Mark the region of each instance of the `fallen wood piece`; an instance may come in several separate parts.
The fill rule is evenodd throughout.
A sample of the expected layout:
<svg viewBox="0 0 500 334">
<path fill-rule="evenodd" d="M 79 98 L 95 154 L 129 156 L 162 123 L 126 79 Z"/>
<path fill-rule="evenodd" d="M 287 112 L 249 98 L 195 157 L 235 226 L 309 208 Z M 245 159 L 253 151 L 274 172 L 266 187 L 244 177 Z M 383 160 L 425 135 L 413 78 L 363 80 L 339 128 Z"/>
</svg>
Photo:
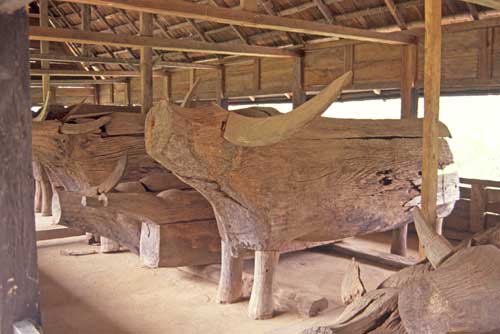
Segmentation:
<svg viewBox="0 0 500 334">
<path fill-rule="evenodd" d="M 347 269 L 346 273 L 343 278 L 341 285 L 341 299 L 344 304 L 347 305 L 351 303 L 356 299 L 362 296 L 366 293 L 366 290 L 360 276 L 360 267 L 354 258 Z"/>
<path fill-rule="evenodd" d="M 500 307 L 500 250 L 492 245 L 486 245 L 467 248 L 460 250 L 447 259 L 435 270 L 403 287 L 399 295 L 399 310 L 403 325 L 409 334 L 425 333 L 440 334 L 465 332 L 478 333 L 488 332 L 500 329 L 500 318 L 496 312 Z"/>
<path fill-rule="evenodd" d="M 60 120 L 64 123 L 65 123 L 68 121 L 69 117 L 75 114 L 81 109 L 88 97 L 84 97 L 82 101 L 78 104 L 70 107 L 68 108 L 69 110 L 65 116 Z"/>
<path fill-rule="evenodd" d="M 161 173 L 152 173 L 139 180 L 149 191 L 154 192 L 160 192 L 165 190 L 174 189 L 190 189 L 191 187 L 183 182 L 175 175 L 169 172 L 165 172 Z"/>
<path fill-rule="evenodd" d="M 320 247 L 319 250 L 334 254 L 339 254 L 355 258 L 358 260 L 365 260 L 374 264 L 378 264 L 397 269 L 402 269 L 413 265 L 417 263 L 417 261 L 413 259 L 383 252 L 358 246 L 354 241 L 348 239 L 329 245 Z"/>
<path fill-rule="evenodd" d="M 394 274 L 390 276 L 380 284 L 378 288 L 400 288 L 407 284 L 409 284 L 415 280 L 419 280 L 427 274 L 433 270 L 433 268 L 429 261 L 425 263 L 419 264 L 405 268 Z"/>
<path fill-rule="evenodd" d="M 97 194 L 107 193 L 111 191 L 119 182 L 123 176 L 125 172 L 127 165 L 128 157 L 125 153 L 118 161 L 114 169 L 110 175 L 101 184 L 97 186 Z"/>
<path fill-rule="evenodd" d="M 280 287 L 282 288 L 277 288 L 273 297 L 276 306 L 276 310 L 281 311 L 293 312 L 305 317 L 313 317 L 317 315 L 322 311 L 328 308 L 328 302 L 326 298 L 311 293 L 297 292 L 296 289 L 292 289 L 287 287 Z M 215 284 L 219 284 L 221 269 L 220 265 L 214 264 L 215 265 L 186 267 L 178 267 L 179 270 L 185 273 L 201 278 L 205 279 Z M 250 298 L 253 282 L 253 275 L 244 271 L 242 274 L 242 288 L 241 299 L 246 299 Z"/>
<path fill-rule="evenodd" d="M 146 190 L 143 185 L 143 184 L 137 181 L 131 181 L 127 182 L 122 182 L 117 184 L 114 189 L 115 191 L 125 193 L 141 193 L 146 192 Z"/>
<path fill-rule="evenodd" d="M 108 136 L 131 135 L 137 135 L 144 134 L 145 115 L 143 114 L 129 113 L 117 112 L 110 115 L 111 121 L 105 125 L 105 131 Z"/>
<path fill-rule="evenodd" d="M 356 300 L 348 306 L 340 316 L 335 320 L 333 325 L 313 327 L 302 332 L 304 334 L 317 334 L 321 333 L 344 334 L 365 333 L 373 329 L 397 309 L 398 301 L 398 289 L 389 289 L 380 289 L 369 292 L 364 296 Z"/>
<path fill-rule="evenodd" d="M 60 131 L 62 134 L 71 135 L 78 135 L 92 133 L 112 120 L 109 116 L 103 116 L 98 119 L 90 122 L 75 124 L 66 123 L 60 126 Z"/>
<path fill-rule="evenodd" d="M 60 255 L 67 256 L 85 256 L 90 255 L 99 254 L 99 252 L 95 250 L 60 250 Z"/>
</svg>

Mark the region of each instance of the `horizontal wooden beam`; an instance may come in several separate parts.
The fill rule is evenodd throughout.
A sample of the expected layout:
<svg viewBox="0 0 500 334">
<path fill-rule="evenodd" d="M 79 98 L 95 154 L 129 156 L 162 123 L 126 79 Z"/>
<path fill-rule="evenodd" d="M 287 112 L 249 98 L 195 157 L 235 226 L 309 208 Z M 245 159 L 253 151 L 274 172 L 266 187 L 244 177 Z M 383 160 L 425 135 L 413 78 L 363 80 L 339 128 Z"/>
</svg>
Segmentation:
<svg viewBox="0 0 500 334">
<path fill-rule="evenodd" d="M 117 64 L 136 66 L 140 64 L 138 59 L 115 58 L 93 57 L 72 56 L 56 54 L 50 54 L 30 53 L 30 60 L 55 62 L 72 63 L 106 64 Z M 190 69 L 213 70 L 217 70 L 221 67 L 217 65 L 194 63 L 189 63 L 165 61 L 156 61 L 153 65 L 156 67 L 177 68 Z"/>
<path fill-rule="evenodd" d="M 198 52 L 206 54 L 220 54 L 259 57 L 266 57 L 281 58 L 298 56 L 296 52 L 278 48 L 230 44 L 226 43 L 210 43 L 187 40 L 177 40 L 144 36 L 140 36 L 116 34 L 82 31 L 67 29 L 50 28 L 31 26 L 29 30 L 29 36 L 30 40 L 35 40 L 59 42 L 71 42 L 76 43 L 128 47 L 132 48 L 149 47 L 156 49 L 169 51 L 190 52 Z"/>
<path fill-rule="evenodd" d="M 496 9 L 500 9 L 500 0 L 463 0 L 463 1 L 480 5 Z"/>
<path fill-rule="evenodd" d="M 126 81 L 122 80 L 98 80 L 86 79 L 84 80 L 51 80 L 50 84 L 52 85 L 50 86 L 76 86 L 95 85 L 99 85 L 119 83 L 126 83 Z M 41 87 L 42 81 L 40 80 L 31 80 L 30 82 L 30 86 L 33 87 Z"/>
<path fill-rule="evenodd" d="M 45 75 L 67 77 L 140 77 L 140 71 L 95 71 L 73 70 L 68 70 L 46 69 L 30 69 L 30 75 L 35 76 Z"/>
<path fill-rule="evenodd" d="M 409 35 L 397 33 L 388 34 L 336 25 L 326 24 L 303 20 L 261 14 L 235 9 L 224 8 L 192 3 L 180 0 L 159 1 L 151 0 L 70 0 L 67 2 L 86 3 L 99 6 L 104 6 L 142 12 L 147 12 L 161 15 L 181 17 L 232 25 L 236 25 L 254 28 L 275 30 L 323 36 L 393 44 L 412 44 L 416 43 L 416 39 Z"/>
</svg>

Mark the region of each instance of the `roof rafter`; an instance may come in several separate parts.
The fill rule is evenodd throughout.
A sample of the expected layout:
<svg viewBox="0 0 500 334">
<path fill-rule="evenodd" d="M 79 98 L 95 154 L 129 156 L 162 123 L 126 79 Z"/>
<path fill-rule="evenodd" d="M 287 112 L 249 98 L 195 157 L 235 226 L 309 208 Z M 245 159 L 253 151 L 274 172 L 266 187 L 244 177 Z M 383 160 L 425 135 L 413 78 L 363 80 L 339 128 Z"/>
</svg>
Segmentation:
<svg viewBox="0 0 500 334">
<path fill-rule="evenodd" d="M 69 29 L 54 29 L 31 26 L 29 30 L 30 40 L 45 40 L 57 42 L 72 42 L 84 44 L 110 45 L 134 48 L 141 47 L 150 47 L 161 50 L 198 52 L 208 54 L 217 54 L 238 55 L 258 57 L 271 57 L 278 58 L 299 56 L 296 52 L 283 49 L 268 47 L 241 45 L 237 45 L 225 43 L 209 43 L 186 40 L 169 40 L 162 38 L 103 33 L 97 32 L 78 31 Z"/>
<path fill-rule="evenodd" d="M 405 34 L 395 33 L 388 34 L 367 30 L 319 23 L 315 22 L 261 14 L 232 9 L 222 8 L 217 8 L 212 6 L 196 4 L 179 0 L 160 1 L 146 0 L 69 0 L 68 2 L 93 4 L 94 5 L 105 6 L 152 13 L 221 23 L 238 25 L 253 28 L 276 30 L 300 33 L 323 36 L 344 38 L 365 41 L 393 44 L 413 44 L 417 42 L 414 37 Z"/>
</svg>

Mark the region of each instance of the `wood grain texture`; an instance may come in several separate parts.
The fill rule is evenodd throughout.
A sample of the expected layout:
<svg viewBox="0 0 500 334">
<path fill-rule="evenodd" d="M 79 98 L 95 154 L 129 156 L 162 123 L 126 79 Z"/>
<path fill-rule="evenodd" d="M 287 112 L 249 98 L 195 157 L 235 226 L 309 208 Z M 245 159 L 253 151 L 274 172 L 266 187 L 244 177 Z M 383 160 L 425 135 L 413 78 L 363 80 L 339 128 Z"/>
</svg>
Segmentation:
<svg viewBox="0 0 500 334">
<path fill-rule="evenodd" d="M 333 240 L 355 235 L 390 229 L 411 221 L 409 208 L 420 204 L 419 194 L 422 141 L 417 136 L 418 127 L 412 120 L 376 121 L 343 120 L 320 118 L 288 140 L 272 145 L 256 148 L 246 148 L 230 144 L 221 137 L 221 129 L 229 113 L 215 106 L 191 109 L 169 105 L 153 109 L 148 115 L 146 122 L 146 147 L 150 155 L 204 195 L 214 207 L 222 238 L 231 242 L 232 248 L 248 248 L 256 250 L 279 250 L 282 244 L 297 239 L 310 241 Z M 458 180 L 456 175 L 445 174 L 442 184 L 450 184 L 440 191 L 441 215 L 446 216 L 452 209 L 444 204 L 453 204 L 458 198 Z M 451 153 L 445 140 L 440 138 L 440 167 L 453 163 Z M 318 135 L 311 137 L 323 128 L 334 134 L 337 123 L 344 131 L 344 137 L 318 139 Z M 356 134 L 349 134 L 347 128 L 355 129 Z M 387 133 L 399 134 L 396 138 Z"/>
<path fill-rule="evenodd" d="M 0 47 L 0 144 L 2 148 L 0 176 L 0 253 L 0 333 L 5 334 L 13 333 L 13 323 L 20 320 L 30 320 L 40 325 L 37 257 L 36 248 L 34 206 L 34 186 L 31 147 L 31 123 L 29 90 L 27 26 L 28 20 L 24 9 L 20 9 L 9 14 L 4 13 L 18 8 L 21 2 L 8 1 L 0 5 L 0 34 L 4 47 Z"/>
<path fill-rule="evenodd" d="M 415 281 L 404 287 L 399 295 L 399 309 L 403 324 L 409 334 L 417 333 L 442 334 L 450 332 L 487 332 L 497 330 L 500 326 L 500 320 L 494 311 L 500 307 L 500 249 L 490 245 L 468 248 L 460 251 L 445 261 L 441 267 L 428 274 L 419 281 Z"/>
</svg>

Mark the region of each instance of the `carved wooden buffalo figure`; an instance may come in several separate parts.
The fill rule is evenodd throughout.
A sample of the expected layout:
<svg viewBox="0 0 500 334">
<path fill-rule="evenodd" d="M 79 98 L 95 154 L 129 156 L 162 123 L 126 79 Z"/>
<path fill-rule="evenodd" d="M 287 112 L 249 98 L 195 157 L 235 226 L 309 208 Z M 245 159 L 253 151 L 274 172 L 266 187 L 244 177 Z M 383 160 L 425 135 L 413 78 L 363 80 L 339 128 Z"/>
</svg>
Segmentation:
<svg viewBox="0 0 500 334">
<path fill-rule="evenodd" d="M 422 140 L 422 122 L 418 120 L 357 120 L 320 118 L 321 114 L 337 99 L 343 88 L 351 81 L 352 73 L 347 73 L 334 82 L 316 97 L 287 114 L 264 117 L 270 110 L 254 108 L 232 113 L 217 106 L 189 109 L 165 103 L 160 104 L 151 110 L 146 120 L 146 149 L 151 156 L 205 196 L 214 208 L 224 248 L 232 248 L 232 261 L 223 261 L 223 273 L 218 291 L 233 290 L 227 302 L 236 299 L 238 292 L 238 275 L 234 273 L 239 249 L 257 250 L 254 286 L 250 306 L 250 315 L 256 319 L 272 316 L 272 298 L 270 294 L 274 269 L 281 245 L 294 240 L 318 241 L 338 239 L 395 228 L 411 221 L 410 209 L 420 203 Z M 458 198 L 457 174 L 441 174 L 439 185 L 439 216 L 447 216 Z M 440 165 L 442 169 L 454 162 L 446 139 L 440 139 Z M 448 128 L 440 124 L 440 137 L 449 137 Z"/>
</svg>

